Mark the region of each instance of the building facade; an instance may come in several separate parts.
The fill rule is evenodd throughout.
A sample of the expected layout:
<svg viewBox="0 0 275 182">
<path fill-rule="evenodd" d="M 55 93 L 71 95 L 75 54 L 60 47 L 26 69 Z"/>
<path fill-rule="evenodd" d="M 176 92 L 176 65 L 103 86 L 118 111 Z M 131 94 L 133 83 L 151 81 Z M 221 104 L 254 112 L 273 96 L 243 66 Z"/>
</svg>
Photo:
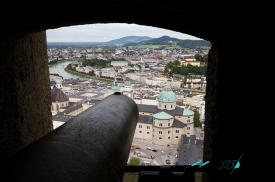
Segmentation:
<svg viewBox="0 0 275 182">
<path fill-rule="evenodd" d="M 189 136 L 194 134 L 194 121 L 193 123 L 194 112 L 188 109 L 178 107 L 176 103 L 177 98 L 175 93 L 171 89 L 170 83 L 167 83 L 163 91 L 158 95 L 157 100 L 157 105 L 148 105 L 138 104 L 139 114 L 139 118 L 135 132 L 134 137 L 142 139 L 151 140 L 154 144 L 163 146 L 168 145 L 180 145 L 181 135 L 185 134 L 185 135 Z"/>
</svg>

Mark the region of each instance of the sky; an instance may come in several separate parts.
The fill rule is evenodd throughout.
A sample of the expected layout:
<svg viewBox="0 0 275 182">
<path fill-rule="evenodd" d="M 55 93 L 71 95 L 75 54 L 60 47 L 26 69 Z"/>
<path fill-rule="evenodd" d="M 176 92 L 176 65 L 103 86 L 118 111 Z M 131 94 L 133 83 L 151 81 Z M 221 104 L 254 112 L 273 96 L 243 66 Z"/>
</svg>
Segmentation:
<svg viewBox="0 0 275 182">
<path fill-rule="evenodd" d="M 50 29 L 46 30 L 47 42 L 106 42 L 128 36 L 148 36 L 152 38 L 158 38 L 165 35 L 183 40 L 189 39 L 192 40 L 202 40 L 202 39 L 186 34 L 181 33 L 165 29 L 148 26 L 139 25 L 135 24 L 117 23 L 111 23 L 107 24 L 90 24 L 74 26 L 57 28 L 58 29 Z"/>
</svg>

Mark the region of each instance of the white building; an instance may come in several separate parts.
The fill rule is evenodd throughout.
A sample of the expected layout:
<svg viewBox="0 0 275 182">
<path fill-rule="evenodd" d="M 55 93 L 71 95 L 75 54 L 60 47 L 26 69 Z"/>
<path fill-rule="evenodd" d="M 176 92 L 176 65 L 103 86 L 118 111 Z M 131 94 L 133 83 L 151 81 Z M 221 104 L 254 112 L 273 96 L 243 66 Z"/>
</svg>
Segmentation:
<svg viewBox="0 0 275 182">
<path fill-rule="evenodd" d="M 50 80 L 51 88 L 52 90 L 55 85 L 57 88 L 62 88 L 62 84 L 63 80 L 62 77 L 53 75 L 50 75 Z"/>
<path fill-rule="evenodd" d="M 128 66 L 128 62 L 126 61 L 113 61 L 112 60 L 111 65 L 115 67 L 119 67 Z"/>
<path fill-rule="evenodd" d="M 147 77 L 146 80 L 146 84 L 149 85 L 155 86 L 159 86 L 163 83 L 166 83 L 167 79 L 168 78 L 162 77 Z"/>
<path fill-rule="evenodd" d="M 104 77 L 108 77 L 113 78 L 117 76 L 117 72 L 113 69 L 115 68 L 110 67 L 108 68 L 102 68 L 101 71 L 101 76 Z"/>
</svg>

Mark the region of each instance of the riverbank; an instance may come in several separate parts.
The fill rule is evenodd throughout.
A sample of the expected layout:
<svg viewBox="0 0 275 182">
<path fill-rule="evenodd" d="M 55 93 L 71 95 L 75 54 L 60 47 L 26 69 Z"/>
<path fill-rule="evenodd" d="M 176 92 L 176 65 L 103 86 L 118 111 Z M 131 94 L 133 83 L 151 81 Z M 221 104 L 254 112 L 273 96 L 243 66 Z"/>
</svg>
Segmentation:
<svg viewBox="0 0 275 182">
<path fill-rule="evenodd" d="M 49 62 L 49 67 L 52 66 L 53 66 L 57 65 L 61 63 L 63 63 L 69 61 L 65 59 L 63 60 L 57 60 Z"/>
<path fill-rule="evenodd" d="M 110 79 L 100 78 L 88 75 L 83 73 L 75 72 L 70 70 L 66 67 L 64 70 L 68 73 L 78 76 L 82 78 L 87 78 L 100 81 L 104 82 L 111 83 L 114 81 Z"/>
<path fill-rule="evenodd" d="M 78 76 L 82 78 L 90 78 L 90 76 L 88 75 L 76 72 L 70 70 L 66 67 L 65 69 L 64 67 L 64 71 L 66 71 L 66 72 L 71 74 L 74 75 Z"/>
</svg>

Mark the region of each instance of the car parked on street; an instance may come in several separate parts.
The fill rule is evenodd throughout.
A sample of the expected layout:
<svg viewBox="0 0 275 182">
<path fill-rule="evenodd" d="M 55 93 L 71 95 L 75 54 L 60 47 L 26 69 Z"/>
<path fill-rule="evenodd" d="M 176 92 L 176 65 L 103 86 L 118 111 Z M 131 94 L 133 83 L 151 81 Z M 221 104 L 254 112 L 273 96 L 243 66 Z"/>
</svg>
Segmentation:
<svg viewBox="0 0 275 182">
<path fill-rule="evenodd" d="M 146 150 L 152 150 L 152 148 L 151 147 L 147 147 Z"/>
</svg>

